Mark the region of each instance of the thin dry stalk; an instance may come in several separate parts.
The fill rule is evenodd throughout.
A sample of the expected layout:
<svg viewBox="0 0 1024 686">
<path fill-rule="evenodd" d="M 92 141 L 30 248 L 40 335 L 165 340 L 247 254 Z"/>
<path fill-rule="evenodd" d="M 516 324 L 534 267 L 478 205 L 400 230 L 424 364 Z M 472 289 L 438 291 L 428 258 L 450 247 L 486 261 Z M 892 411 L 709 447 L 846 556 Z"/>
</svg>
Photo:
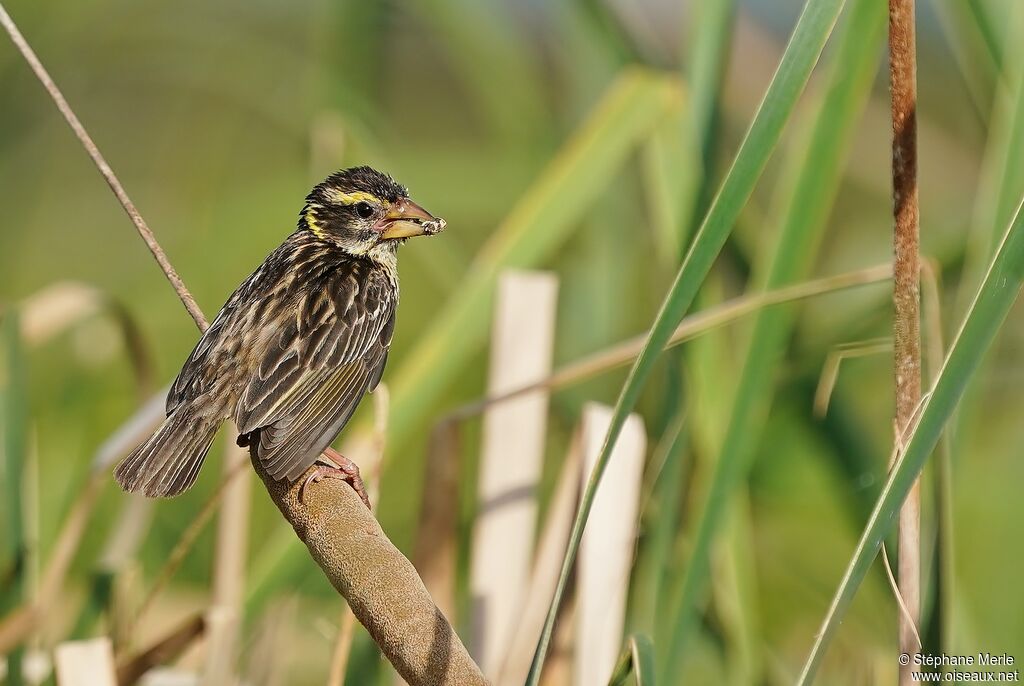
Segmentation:
<svg viewBox="0 0 1024 686">
<path fill-rule="evenodd" d="M 344 683 L 353 641 L 355 634 L 356 619 L 350 608 L 346 605 L 342 613 L 337 639 L 333 653 L 327 682 L 327 686 L 342 686 Z"/>
<path fill-rule="evenodd" d="M 61 530 L 40 584 L 39 593 L 41 599 L 52 599 L 59 596 L 65 577 L 83 536 L 91 514 L 104 481 L 93 474 L 79 493 Z"/>
<path fill-rule="evenodd" d="M 906 606 L 899 587 L 898 582 L 893 573 L 891 564 L 885 544 L 881 545 L 881 556 L 886 575 L 889 585 L 899 609 L 901 618 L 909 623 L 914 632 L 914 636 L 918 646 L 922 645 L 921 637 L 917 632 L 916 624 L 910 614 L 910 610 Z"/>
<path fill-rule="evenodd" d="M 165 636 L 146 648 L 120 662 L 117 668 L 117 677 L 119 686 L 131 686 L 153 667 L 170 662 L 178 656 L 206 631 L 206 622 L 202 613 L 198 613 L 188 619 Z"/>
<path fill-rule="evenodd" d="M 41 615 L 38 606 L 34 604 L 26 604 L 20 606 L 6 615 L 0 622 L 0 654 L 6 655 L 13 647 L 18 645 L 24 638 L 29 633 L 36 627 Z"/>
<path fill-rule="evenodd" d="M 889 0 L 889 45 L 893 140 L 892 145 L 892 168 L 894 211 L 894 361 L 896 405 L 895 440 L 899 441 L 910 425 L 921 398 L 919 210 L 918 202 L 917 159 L 915 10 L 914 0 Z M 914 655 L 920 650 L 915 626 L 920 618 L 920 482 L 913 486 L 900 512 L 899 525 L 899 579 L 901 594 L 910 616 L 899 615 L 899 652 Z M 910 665 L 900 668 L 900 685 L 907 686 L 913 682 Z"/>
<path fill-rule="evenodd" d="M 735 321 L 747 315 L 769 306 L 811 297 L 844 289 L 881 282 L 891 278 L 892 265 L 884 264 L 805 282 L 759 294 L 741 296 L 684 318 L 672 335 L 666 347 L 675 346 L 715 328 Z M 645 336 L 638 336 L 622 342 L 561 367 L 545 379 L 520 386 L 502 393 L 492 395 L 457 408 L 444 417 L 441 421 L 462 420 L 479 414 L 494 404 L 502 403 L 540 389 L 556 390 L 583 381 L 601 373 L 629 364 L 637 357 L 645 341 Z"/>
<path fill-rule="evenodd" d="M 150 229 L 133 203 L 115 174 L 49 74 L 2 5 L 0 3 L 0 23 L 3 27 L 74 133 L 113 192 L 181 300 L 186 309 L 201 331 L 205 331 L 208 326 L 207 320 L 172 265 Z"/>
<path fill-rule="evenodd" d="M 827 356 L 821 372 L 814 396 L 813 407 L 814 414 L 819 417 L 824 417 L 827 413 L 830 402 L 840 371 L 843 362 L 855 358 L 864 357 L 891 351 L 893 347 L 891 339 L 878 339 L 865 341 L 840 344 L 832 348 Z"/>
</svg>

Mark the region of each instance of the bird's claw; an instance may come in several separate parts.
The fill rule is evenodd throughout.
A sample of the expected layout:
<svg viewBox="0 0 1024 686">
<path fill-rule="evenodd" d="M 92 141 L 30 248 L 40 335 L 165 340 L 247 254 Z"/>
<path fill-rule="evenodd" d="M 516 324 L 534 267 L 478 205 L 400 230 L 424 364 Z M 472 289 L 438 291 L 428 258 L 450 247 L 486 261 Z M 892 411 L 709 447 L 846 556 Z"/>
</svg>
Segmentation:
<svg viewBox="0 0 1024 686">
<path fill-rule="evenodd" d="M 312 483 L 316 483 L 325 478 L 337 478 L 349 483 L 368 509 L 371 507 L 367 493 L 357 465 L 347 458 L 330 449 L 328 456 L 335 465 L 317 464 L 315 469 L 306 477 L 299 489 L 298 494 L 298 501 L 304 504 L 305 489 Z"/>
</svg>

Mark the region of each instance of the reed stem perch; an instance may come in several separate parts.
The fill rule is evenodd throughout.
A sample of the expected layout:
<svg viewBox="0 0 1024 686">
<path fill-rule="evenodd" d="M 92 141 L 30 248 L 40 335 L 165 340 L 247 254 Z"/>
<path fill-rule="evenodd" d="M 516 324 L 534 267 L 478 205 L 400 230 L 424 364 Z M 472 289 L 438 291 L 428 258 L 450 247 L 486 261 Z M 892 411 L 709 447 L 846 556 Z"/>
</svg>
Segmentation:
<svg viewBox="0 0 1024 686">
<path fill-rule="evenodd" d="M 325 479 L 307 486 L 300 503 L 298 493 L 308 473 L 292 484 L 274 480 L 264 471 L 254 454 L 251 461 L 272 499 L 336 590 L 345 598 L 356 617 L 366 628 L 385 656 L 410 686 L 469 686 L 488 683 L 441 611 L 437 608 L 412 564 L 389 540 L 372 514 L 348 483 L 335 479 Z"/>
<path fill-rule="evenodd" d="M 918 178 L 917 173 L 915 0 L 889 0 L 889 42 L 892 124 L 892 166 L 894 217 L 894 364 L 896 406 L 895 439 L 900 451 L 921 399 L 920 283 Z M 920 615 L 920 482 L 914 484 L 900 512 L 899 523 L 899 589 L 909 616 L 901 613 L 899 623 L 899 652 L 913 655 L 920 650 L 916 628 Z M 900 685 L 907 686 L 912 683 L 911 669 L 907 666 L 900 669 Z"/>
</svg>

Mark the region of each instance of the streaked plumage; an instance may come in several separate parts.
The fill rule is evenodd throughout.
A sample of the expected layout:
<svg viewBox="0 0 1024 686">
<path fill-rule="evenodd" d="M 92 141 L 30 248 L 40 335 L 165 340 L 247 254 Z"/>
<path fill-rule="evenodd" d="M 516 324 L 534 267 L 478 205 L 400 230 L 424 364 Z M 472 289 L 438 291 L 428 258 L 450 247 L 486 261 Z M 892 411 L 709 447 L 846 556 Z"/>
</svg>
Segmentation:
<svg viewBox="0 0 1024 686">
<path fill-rule="evenodd" d="M 437 232 L 445 225 L 408 200 L 405 189 L 372 169 L 363 167 L 336 173 L 313 189 L 301 214 L 298 227 L 232 294 L 182 367 L 168 394 L 165 424 L 118 466 L 115 476 L 124 489 L 152 496 L 173 496 L 192 486 L 219 425 L 231 418 L 239 429 L 239 444 L 253 442 L 262 465 L 273 478 L 294 481 L 307 470 L 344 427 L 365 393 L 374 389 L 383 373 L 393 332 L 398 301 L 397 247 L 407 236 Z"/>
</svg>

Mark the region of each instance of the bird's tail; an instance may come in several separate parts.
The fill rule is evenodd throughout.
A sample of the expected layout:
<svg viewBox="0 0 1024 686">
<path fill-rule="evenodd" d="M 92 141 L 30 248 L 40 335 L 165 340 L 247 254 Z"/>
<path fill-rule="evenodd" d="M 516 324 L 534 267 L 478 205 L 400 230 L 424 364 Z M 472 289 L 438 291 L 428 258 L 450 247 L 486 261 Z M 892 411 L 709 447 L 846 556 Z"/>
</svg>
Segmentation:
<svg viewBox="0 0 1024 686">
<path fill-rule="evenodd" d="M 130 492 L 140 492 L 149 497 L 171 497 L 179 494 L 193 485 L 221 421 L 205 417 L 196 417 L 186 406 L 176 409 L 153 434 L 150 438 L 124 459 L 115 470 L 115 478 L 123 489 Z"/>
</svg>

